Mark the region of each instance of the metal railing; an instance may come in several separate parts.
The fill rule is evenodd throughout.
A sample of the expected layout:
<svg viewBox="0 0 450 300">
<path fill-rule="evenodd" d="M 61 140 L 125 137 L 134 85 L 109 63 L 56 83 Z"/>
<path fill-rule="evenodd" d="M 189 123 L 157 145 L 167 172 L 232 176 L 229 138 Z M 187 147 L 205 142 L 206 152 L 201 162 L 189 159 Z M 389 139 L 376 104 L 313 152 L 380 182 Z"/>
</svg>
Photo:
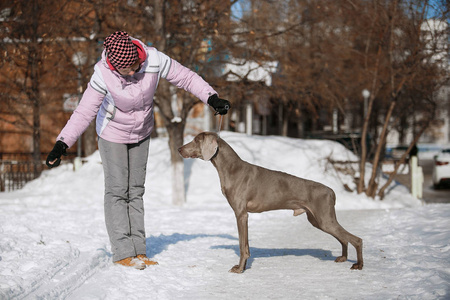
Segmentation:
<svg viewBox="0 0 450 300">
<path fill-rule="evenodd" d="M 41 153 L 40 157 L 40 161 L 36 162 L 33 158 L 33 153 L 14 153 L 0 152 L 0 192 L 14 191 L 15 190 L 20 189 L 28 182 L 37 178 L 41 175 L 42 171 L 48 169 L 45 162 L 48 153 Z M 76 152 L 69 152 L 62 163 L 72 162 L 76 156 Z"/>
<path fill-rule="evenodd" d="M 40 176 L 41 173 L 45 166 L 44 162 L 25 161 L 13 160 L 0 160 L 0 192 L 11 191 L 15 190 L 20 189 L 28 182 Z"/>
</svg>

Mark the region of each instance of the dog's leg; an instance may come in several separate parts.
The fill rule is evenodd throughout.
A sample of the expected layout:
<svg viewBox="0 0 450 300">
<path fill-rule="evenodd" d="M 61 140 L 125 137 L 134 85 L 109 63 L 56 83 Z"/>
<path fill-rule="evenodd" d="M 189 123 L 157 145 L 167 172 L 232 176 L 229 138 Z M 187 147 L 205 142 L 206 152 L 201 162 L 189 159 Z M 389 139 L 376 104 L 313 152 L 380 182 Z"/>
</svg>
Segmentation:
<svg viewBox="0 0 450 300">
<path fill-rule="evenodd" d="M 331 233 L 323 229 L 318 223 L 318 222 L 310 212 L 307 212 L 307 218 L 310 223 L 315 227 L 323 231 L 332 235 L 341 243 L 342 247 L 342 254 L 341 256 L 336 258 L 335 262 L 343 262 L 347 261 L 348 253 L 348 243 L 347 243 Z"/>
<path fill-rule="evenodd" d="M 363 244 L 363 240 L 360 238 L 349 233 L 352 237 L 352 238 L 350 241 L 351 244 L 355 247 L 357 254 L 357 262 L 350 268 L 360 270 L 362 269 L 364 264 L 363 261 L 363 256 L 362 252 Z"/>
<path fill-rule="evenodd" d="M 336 262 L 343 262 L 347 260 L 348 252 L 348 241 L 355 247 L 357 254 L 357 262 L 352 265 L 351 269 L 356 269 L 360 270 L 363 268 L 362 247 L 362 239 L 346 231 L 336 220 L 335 224 L 326 231 L 332 235 L 341 242 L 342 246 L 342 256 L 335 259 Z"/>
<path fill-rule="evenodd" d="M 240 259 L 239 264 L 232 267 L 229 272 L 236 273 L 242 273 L 245 269 L 247 260 L 250 256 L 249 246 L 248 239 L 248 213 L 245 211 L 240 213 L 236 213 L 236 217 L 238 230 L 239 240 L 240 255 Z"/>
<path fill-rule="evenodd" d="M 347 261 L 348 253 L 348 242 L 338 237 L 341 235 L 336 235 L 333 230 L 326 230 L 326 227 L 322 225 L 321 227 L 318 222 L 312 214 L 313 213 L 307 212 L 307 217 L 310 223 L 315 227 L 325 232 L 330 234 L 334 237 L 341 243 L 342 247 L 342 254 L 341 256 L 336 258 L 335 262 L 343 262 Z M 335 215 L 333 218 L 335 219 Z M 335 226 L 330 226 L 333 227 Z"/>
<path fill-rule="evenodd" d="M 357 262 L 350 268 L 361 270 L 363 267 L 362 244 L 362 239 L 350 233 L 343 228 L 337 221 L 333 207 L 330 212 L 323 214 L 319 214 L 316 218 L 311 212 L 307 212 L 308 219 L 313 226 L 331 235 L 337 239 L 341 243 L 342 247 L 342 255 L 336 258 L 335 262 L 343 262 L 347 261 L 348 253 L 348 245 L 349 241 L 355 248 L 357 253 Z M 322 216 L 326 216 L 325 218 Z"/>
</svg>

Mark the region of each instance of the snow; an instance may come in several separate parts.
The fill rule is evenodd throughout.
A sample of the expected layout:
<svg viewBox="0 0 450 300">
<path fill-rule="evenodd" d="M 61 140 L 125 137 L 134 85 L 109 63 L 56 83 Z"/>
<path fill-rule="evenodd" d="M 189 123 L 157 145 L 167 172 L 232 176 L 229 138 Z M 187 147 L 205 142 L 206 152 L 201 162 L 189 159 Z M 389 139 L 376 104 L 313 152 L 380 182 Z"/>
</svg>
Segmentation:
<svg viewBox="0 0 450 300">
<path fill-rule="evenodd" d="M 278 62 L 274 61 L 264 63 L 233 58 L 232 58 L 230 63 L 225 64 L 223 74 L 227 74 L 227 81 L 238 81 L 244 78 L 254 82 L 264 81 L 267 86 L 271 86 L 272 82 L 272 73 L 275 73 L 277 68 Z"/>
<path fill-rule="evenodd" d="M 185 160 L 187 203 L 181 207 L 171 205 L 170 154 L 166 137 L 151 140 L 145 198 L 147 245 L 147 255 L 160 263 L 142 271 L 113 265 L 103 215 L 103 173 L 98 151 L 88 158 L 87 162 L 75 173 L 71 163 L 47 171 L 19 191 L 0 193 L 0 299 L 365 299 L 450 299 L 450 204 L 424 205 L 412 198 L 406 188 L 394 182 L 385 200 L 372 200 L 344 189 L 343 184 L 355 189 L 351 176 L 337 173 L 327 161 L 328 156 L 334 160 L 354 160 L 354 156 L 339 144 L 329 141 L 253 136 L 221 131 L 222 136 L 244 160 L 260 165 L 324 183 L 333 188 L 337 195 L 337 217 L 343 227 L 364 240 L 364 270 L 349 270 L 356 259 L 355 249 L 349 246 L 349 262 L 335 263 L 334 259 L 341 254 L 340 244 L 332 237 L 311 226 L 304 215 L 293 217 L 292 211 L 275 211 L 249 215 L 249 238 L 251 255 L 244 273 L 234 274 L 227 271 L 239 261 L 238 238 L 234 214 L 221 193 L 217 173 L 210 162 L 190 159 Z"/>
</svg>

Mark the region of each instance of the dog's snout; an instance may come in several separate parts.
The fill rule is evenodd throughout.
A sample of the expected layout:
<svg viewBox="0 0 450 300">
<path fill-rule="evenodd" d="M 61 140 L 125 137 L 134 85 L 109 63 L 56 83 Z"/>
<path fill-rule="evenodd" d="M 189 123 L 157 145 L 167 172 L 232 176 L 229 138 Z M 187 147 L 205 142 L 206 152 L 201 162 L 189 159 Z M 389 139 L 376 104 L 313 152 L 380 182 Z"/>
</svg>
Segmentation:
<svg viewBox="0 0 450 300">
<path fill-rule="evenodd" d="M 179 149 L 178 147 L 178 151 L 181 156 L 185 158 L 186 157 L 183 151 L 184 147 L 180 147 Z"/>
<path fill-rule="evenodd" d="M 186 149 L 185 145 L 179 148 L 178 149 L 179 154 L 184 158 L 197 158 L 193 156 L 192 153 L 190 153 L 189 149 Z"/>
</svg>

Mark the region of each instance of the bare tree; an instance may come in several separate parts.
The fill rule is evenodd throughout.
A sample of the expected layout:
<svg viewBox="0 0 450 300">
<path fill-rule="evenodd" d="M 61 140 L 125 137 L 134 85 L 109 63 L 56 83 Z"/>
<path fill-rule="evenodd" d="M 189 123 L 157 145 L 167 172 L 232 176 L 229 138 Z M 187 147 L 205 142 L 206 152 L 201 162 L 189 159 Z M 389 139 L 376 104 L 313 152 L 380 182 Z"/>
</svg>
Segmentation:
<svg viewBox="0 0 450 300">
<path fill-rule="evenodd" d="M 433 120 L 437 101 L 435 94 L 449 77 L 437 56 L 442 50 L 442 34 L 448 34 L 448 29 L 429 33 L 422 26 L 432 10 L 434 17 L 447 24 L 449 9 L 447 1 L 394 0 L 364 0 L 268 1 L 240 0 L 247 9 L 237 17 L 232 17 L 231 7 L 237 0 L 227 1 L 151 0 L 117 1 L 113 0 L 29 1 L 11 0 L 0 3 L 2 23 L 0 46 L 6 57 L 0 63 L 10 76 L 1 76 L 0 122 L 13 124 L 23 132 L 34 135 L 33 148 L 37 159 L 41 141 L 47 145 L 69 116 L 61 111 L 60 96 L 64 91 L 76 91 L 78 74 L 83 85 L 88 81 L 105 37 L 116 30 L 125 30 L 197 72 L 209 82 L 237 108 L 243 99 L 260 99 L 261 94 L 271 99 L 271 104 L 279 113 L 280 133 L 286 135 L 288 121 L 298 123 L 299 131 L 319 129 L 323 111 L 329 115 L 336 110 L 344 117 L 353 114 L 353 129 L 360 130 L 362 138 L 361 146 L 360 176 L 357 188 L 359 193 L 382 197 L 386 187 L 378 187 L 378 169 L 382 163 L 386 137 L 394 127 L 406 132 L 405 126 L 413 126 L 416 142 Z M 169 134 L 174 183 L 173 203 L 181 204 L 185 201 L 184 190 L 183 163 L 176 149 L 182 145 L 187 116 L 192 107 L 200 102 L 188 93 L 173 88 L 162 80 L 155 100 Z M 241 79 L 232 84 L 218 70 L 223 63 L 244 64 L 251 61 L 259 66 L 276 61 L 279 67 L 270 87 L 251 82 L 249 74 L 234 74 Z M 87 55 L 87 64 L 77 68 L 71 61 L 72 54 L 81 51 Z M 95 132 L 92 128 L 84 147 L 95 145 Z M 361 93 L 365 88 L 370 91 L 366 113 Z M 374 165 L 366 187 L 366 164 L 369 160 Z M 409 115 L 416 115 L 412 123 Z M 41 118 L 49 114 L 53 118 Z"/>
<path fill-rule="evenodd" d="M 429 59 L 442 50 L 428 51 L 426 46 L 430 41 L 425 40 L 421 27 L 425 20 L 425 12 L 427 5 L 421 7 L 412 5 L 405 9 L 403 1 L 373 1 L 372 5 L 376 7 L 375 14 L 371 16 L 374 20 L 368 32 L 376 32 L 379 38 L 375 41 L 370 34 L 367 38 L 367 44 L 377 42 L 377 53 L 374 58 L 371 94 L 367 116 L 364 123 L 362 149 L 360 168 L 360 176 L 358 186 L 358 192 L 365 191 L 368 196 L 373 197 L 377 195 L 383 198 L 386 187 L 393 179 L 397 172 L 400 161 L 386 184 L 379 190 L 378 183 L 378 172 L 382 159 L 388 133 L 393 124 L 400 122 L 405 115 L 405 110 L 396 110 L 397 104 L 401 107 L 409 106 L 412 98 L 401 96 L 407 93 L 411 95 L 410 91 L 427 82 L 429 85 L 426 92 L 420 94 L 422 98 L 415 98 L 414 102 L 421 103 L 415 107 L 421 107 L 414 113 L 422 116 L 422 122 L 415 124 L 419 127 L 413 140 L 410 144 L 403 160 L 433 119 L 436 106 L 436 99 L 432 96 L 444 82 L 441 78 L 445 78 L 440 70 L 439 64 L 432 64 Z M 365 138 L 367 134 L 369 118 L 380 119 L 380 115 L 373 114 L 372 107 L 376 99 L 383 108 L 384 114 L 382 128 L 374 145 L 372 161 L 372 170 L 367 189 L 364 188 L 365 171 L 366 161 Z M 371 61 L 367 60 L 368 66 Z"/>
<path fill-rule="evenodd" d="M 52 38 L 52 28 L 55 24 L 55 19 L 59 18 L 61 4 L 54 1 L 47 1 L 45 7 L 37 0 L 30 1 L 12 1 L 2 3 L 3 13 L 1 36 L 1 47 L 6 55 L 2 66 L 4 70 L 9 70 L 10 76 L 2 76 L 1 112 L 11 117 L 2 117 L 0 121 L 14 124 L 15 127 L 32 136 L 32 145 L 33 159 L 36 163 L 40 161 L 41 145 L 41 120 L 42 108 L 46 100 L 43 96 L 42 85 L 43 77 L 47 74 L 49 65 L 44 63 L 50 47 L 47 42 Z M 50 5 L 53 9 L 53 15 L 46 14 L 46 10 Z M 29 149 L 23 149 L 24 153 Z"/>
<path fill-rule="evenodd" d="M 154 38 L 157 49 L 164 52 L 184 65 L 202 75 L 210 74 L 207 60 L 205 56 L 213 57 L 215 53 L 206 54 L 209 50 L 205 48 L 205 43 L 218 44 L 214 46 L 219 49 L 220 41 L 217 37 L 228 29 L 230 18 L 230 7 L 233 2 L 215 1 L 198 2 L 192 1 L 168 1 L 156 0 L 153 7 L 153 17 L 154 21 L 149 23 L 155 34 Z M 185 190 L 183 161 L 177 150 L 183 143 L 183 136 L 188 114 L 192 107 L 199 101 L 189 94 L 171 87 L 168 83 L 163 81 L 160 85 L 155 101 L 163 118 L 169 137 L 169 145 L 171 153 L 173 190 L 172 202 L 177 205 L 182 205 L 185 201 Z"/>
<path fill-rule="evenodd" d="M 431 4 L 427 1 L 378 0 L 366 1 L 335 1 L 324 0 L 311 2 L 299 1 L 250 1 L 250 14 L 241 21 L 246 29 L 241 35 L 247 49 L 245 53 L 261 60 L 270 59 L 280 61 L 280 66 L 272 91 L 272 98 L 290 111 L 295 118 L 301 118 L 303 110 L 309 115 L 313 123 L 311 130 L 321 111 L 337 109 L 342 115 L 346 114 L 345 106 L 360 107 L 354 119 L 359 119 L 362 139 L 360 146 L 360 176 L 357 187 L 359 193 L 364 192 L 371 197 L 382 196 L 385 188 L 378 188 L 378 171 L 384 157 L 386 139 L 391 129 L 412 115 L 409 103 L 414 103 L 414 115 L 420 116 L 415 129 L 415 143 L 433 118 L 437 100 L 432 96 L 445 82 L 448 77 L 442 69 L 442 64 L 432 59 L 443 49 L 433 46 L 445 32 L 436 32 L 432 40 L 425 40 L 421 28 Z M 365 88 L 370 91 L 365 116 L 362 112 L 364 104 L 360 93 Z M 366 188 L 366 165 L 368 161 L 372 162 L 372 171 Z M 274 27 L 270 20 L 277 20 Z M 421 92 L 417 93 L 417 87 L 421 87 Z"/>
<path fill-rule="evenodd" d="M 24 143 L 23 152 L 33 151 L 34 160 L 40 160 L 41 152 L 48 152 L 54 144 L 54 138 L 68 118 L 68 114 L 62 111 L 62 93 L 80 93 L 78 81 L 83 87 L 89 79 L 92 68 L 98 57 L 98 37 L 104 36 L 102 23 L 108 13 L 101 8 L 102 4 L 110 10 L 115 7 L 110 5 L 113 1 L 94 2 L 83 0 L 75 1 L 2 1 L 2 23 L 3 27 L 0 33 L 2 37 L 0 44 L 6 59 L 2 60 L 3 66 L 8 72 L 9 76 L 2 76 L 0 82 L 2 86 L 2 100 L 0 104 L 1 114 L 0 120 L 5 127 L 9 124 L 15 127 L 13 132 L 20 132 L 25 137 L 32 136 L 33 146 L 28 148 Z M 90 128 L 90 138 L 83 144 L 85 148 L 85 154 L 91 154 L 96 148 L 95 135 L 95 128 Z M 72 55 L 77 52 L 85 53 L 88 62 L 84 65 L 78 66 L 73 65 Z M 99 11 L 104 15 L 99 15 Z"/>
</svg>

